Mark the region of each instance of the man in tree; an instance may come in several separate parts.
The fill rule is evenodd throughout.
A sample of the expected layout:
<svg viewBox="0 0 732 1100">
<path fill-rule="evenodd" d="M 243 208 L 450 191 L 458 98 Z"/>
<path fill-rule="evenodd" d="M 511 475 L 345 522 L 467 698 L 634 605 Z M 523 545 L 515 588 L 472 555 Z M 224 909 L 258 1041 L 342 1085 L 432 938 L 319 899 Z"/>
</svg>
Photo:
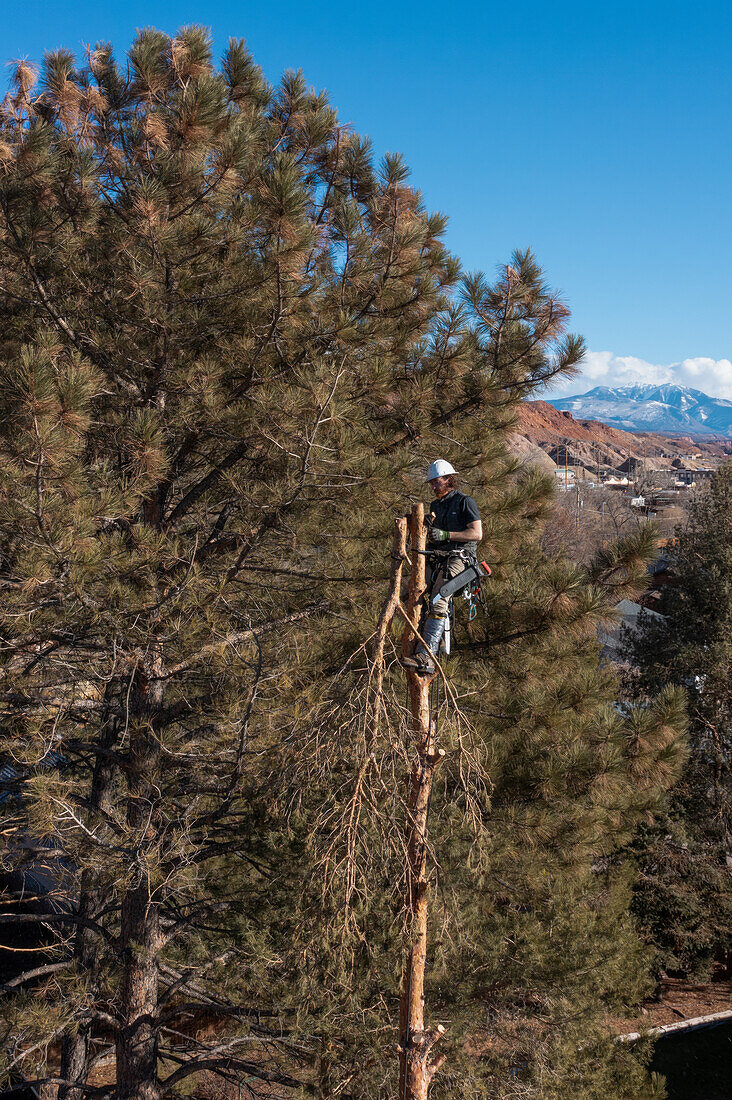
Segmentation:
<svg viewBox="0 0 732 1100">
<path fill-rule="evenodd" d="M 445 459 L 437 459 L 431 463 L 427 471 L 427 479 L 435 494 L 427 522 L 429 529 L 427 549 L 430 554 L 428 583 L 421 631 L 427 646 L 420 643 L 413 657 L 404 657 L 403 664 L 425 674 L 434 672 L 432 657 L 437 655 L 448 622 L 450 599 L 435 598 L 444 582 L 456 576 L 474 559 L 478 544 L 482 538 L 482 525 L 478 508 L 473 498 L 459 491 L 457 487 L 457 474 L 453 466 Z"/>
</svg>

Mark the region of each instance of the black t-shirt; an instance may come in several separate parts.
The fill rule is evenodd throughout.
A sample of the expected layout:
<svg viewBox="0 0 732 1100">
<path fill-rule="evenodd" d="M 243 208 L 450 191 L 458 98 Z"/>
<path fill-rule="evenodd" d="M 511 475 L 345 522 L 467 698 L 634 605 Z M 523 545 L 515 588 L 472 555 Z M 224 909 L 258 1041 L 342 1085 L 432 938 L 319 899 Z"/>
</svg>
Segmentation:
<svg viewBox="0 0 732 1100">
<path fill-rule="evenodd" d="M 429 506 L 429 511 L 435 516 L 435 526 L 444 530 L 453 532 L 465 530 L 470 524 L 480 519 L 480 514 L 476 503 L 473 498 L 462 493 L 458 489 L 454 489 L 440 500 L 434 499 Z M 452 541 L 437 543 L 428 540 L 427 549 L 458 550 L 460 549 L 475 553 L 477 549 L 477 542 Z"/>
</svg>

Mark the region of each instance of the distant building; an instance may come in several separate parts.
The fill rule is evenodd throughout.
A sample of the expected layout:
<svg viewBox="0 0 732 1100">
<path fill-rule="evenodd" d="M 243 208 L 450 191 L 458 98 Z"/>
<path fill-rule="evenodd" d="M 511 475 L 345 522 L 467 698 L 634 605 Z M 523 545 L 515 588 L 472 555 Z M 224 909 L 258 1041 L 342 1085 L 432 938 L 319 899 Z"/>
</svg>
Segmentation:
<svg viewBox="0 0 732 1100">
<path fill-rule="evenodd" d="M 675 470 L 675 484 L 678 486 L 693 487 L 699 482 L 708 480 L 716 474 L 714 469 L 706 467 L 695 468 L 679 466 Z"/>
<path fill-rule="evenodd" d="M 680 488 L 674 488 L 654 491 L 649 502 L 651 508 L 655 510 L 661 510 L 668 507 L 677 505 L 682 495 L 682 491 L 689 487 L 683 486 Z"/>
<path fill-rule="evenodd" d="M 675 469 L 675 477 L 674 484 L 677 486 L 691 486 L 694 482 L 696 471 L 692 469 L 682 466 L 677 466 Z"/>
</svg>

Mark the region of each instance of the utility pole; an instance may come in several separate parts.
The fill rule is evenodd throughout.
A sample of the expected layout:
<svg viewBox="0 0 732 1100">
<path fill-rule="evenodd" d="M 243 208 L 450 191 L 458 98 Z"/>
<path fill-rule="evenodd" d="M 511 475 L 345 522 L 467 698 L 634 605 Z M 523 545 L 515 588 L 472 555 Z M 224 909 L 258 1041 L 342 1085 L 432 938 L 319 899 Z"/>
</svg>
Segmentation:
<svg viewBox="0 0 732 1100">
<path fill-rule="evenodd" d="M 647 441 L 644 436 L 643 443 L 643 458 L 642 473 L 641 488 L 645 482 L 646 476 L 646 465 L 647 445 Z"/>
<path fill-rule="evenodd" d="M 579 481 L 576 484 L 576 491 L 575 514 L 575 526 L 576 532 L 579 528 L 580 502 L 580 492 Z"/>
</svg>

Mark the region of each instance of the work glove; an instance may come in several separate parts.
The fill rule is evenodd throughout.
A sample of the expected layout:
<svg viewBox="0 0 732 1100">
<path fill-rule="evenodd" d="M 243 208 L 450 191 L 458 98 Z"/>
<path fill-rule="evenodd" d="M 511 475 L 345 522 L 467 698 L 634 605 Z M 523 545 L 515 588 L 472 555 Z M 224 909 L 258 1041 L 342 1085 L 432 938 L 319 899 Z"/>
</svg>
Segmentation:
<svg viewBox="0 0 732 1100">
<path fill-rule="evenodd" d="M 433 513 L 426 519 L 426 524 L 428 528 L 431 541 L 438 542 L 449 541 L 449 532 L 439 527 L 435 526 Z"/>
</svg>

